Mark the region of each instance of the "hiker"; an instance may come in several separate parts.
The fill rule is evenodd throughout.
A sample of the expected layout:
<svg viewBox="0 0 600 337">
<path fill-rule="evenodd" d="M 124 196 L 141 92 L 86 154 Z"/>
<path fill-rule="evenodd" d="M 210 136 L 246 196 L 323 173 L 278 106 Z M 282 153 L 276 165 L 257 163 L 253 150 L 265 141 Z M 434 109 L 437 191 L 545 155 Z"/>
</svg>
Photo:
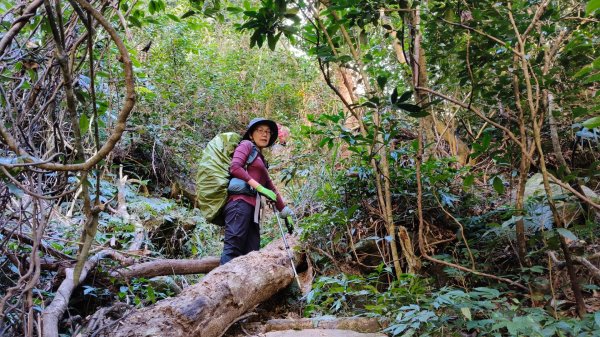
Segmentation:
<svg viewBox="0 0 600 337">
<path fill-rule="evenodd" d="M 251 120 L 241 141 L 234 152 L 230 168 L 233 183 L 236 178 L 242 183 L 250 186 L 250 192 L 236 194 L 231 191 L 224 209 L 225 229 L 224 247 L 220 263 L 224 264 L 236 257 L 260 249 L 260 228 L 259 224 L 261 209 L 261 199 L 266 197 L 266 201 L 274 202 L 281 218 L 286 218 L 293 215 L 292 211 L 284 202 L 270 178 L 267 170 L 268 166 L 262 154 L 262 150 L 273 145 L 278 137 L 278 131 L 277 124 L 273 121 L 262 118 L 256 118 Z M 251 163 L 246 165 L 249 156 L 253 153 L 255 147 L 258 151 L 256 158 Z"/>
</svg>

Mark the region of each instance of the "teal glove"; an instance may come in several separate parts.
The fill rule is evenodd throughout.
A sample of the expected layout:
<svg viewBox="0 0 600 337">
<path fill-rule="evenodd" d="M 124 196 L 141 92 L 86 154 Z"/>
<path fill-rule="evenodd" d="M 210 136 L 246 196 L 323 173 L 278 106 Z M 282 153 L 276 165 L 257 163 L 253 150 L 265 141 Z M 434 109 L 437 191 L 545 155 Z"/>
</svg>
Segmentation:
<svg viewBox="0 0 600 337">
<path fill-rule="evenodd" d="M 275 192 L 272 191 L 268 189 L 261 185 L 258 185 L 256 188 L 257 192 L 265 196 L 272 201 L 276 201 L 277 198 Z"/>
<path fill-rule="evenodd" d="M 289 206 L 285 206 L 279 213 L 279 217 L 283 219 L 290 218 L 294 216 L 294 212 L 293 211 Z"/>
</svg>

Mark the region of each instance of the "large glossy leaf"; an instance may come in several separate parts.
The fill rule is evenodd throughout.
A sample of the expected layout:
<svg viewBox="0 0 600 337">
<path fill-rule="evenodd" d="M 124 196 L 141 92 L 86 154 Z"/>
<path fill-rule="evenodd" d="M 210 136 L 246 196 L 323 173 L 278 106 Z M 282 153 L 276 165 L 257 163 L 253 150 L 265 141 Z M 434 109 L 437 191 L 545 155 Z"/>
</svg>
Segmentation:
<svg viewBox="0 0 600 337">
<path fill-rule="evenodd" d="M 569 230 L 565 228 L 557 228 L 556 230 L 561 236 L 565 238 L 573 241 L 577 240 L 577 237 Z"/>
<path fill-rule="evenodd" d="M 384 90 L 386 84 L 388 80 L 388 78 L 389 77 L 381 75 L 383 76 L 378 76 L 377 79 L 378 86 L 379 86 L 381 90 Z"/>
<path fill-rule="evenodd" d="M 396 104 L 398 101 L 398 92 L 397 88 L 394 88 L 394 89 L 391 95 L 390 99 L 392 104 Z"/>
<path fill-rule="evenodd" d="M 405 92 L 404 92 L 398 101 L 400 103 L 402 103 L 406 101 L 411 97 L 413 92 L 410 90 Z"/>
<path fill-rule="evenodd" d="M 586 10 L 586 14 L 589 15 L 590 15 L 596 12 L 600 7 L 600 0 L 591 0 L 587 3 Z"/>
<path fill-rule="evenodd" d="M 492 182 L 494 190 L 499 194 L 503 194 L 504 192 L 504 187 L 502 179 L 500 177 L 496 176 L 493 180 Z"/>
<path fill-rule="evenodd" d="M 600 116 L 595 116 L 597 117 L 593 117 L 587 120 L 582 123 L 583 126 L 589 129 L 593 129 L 600 126 Z"/>
</svg>

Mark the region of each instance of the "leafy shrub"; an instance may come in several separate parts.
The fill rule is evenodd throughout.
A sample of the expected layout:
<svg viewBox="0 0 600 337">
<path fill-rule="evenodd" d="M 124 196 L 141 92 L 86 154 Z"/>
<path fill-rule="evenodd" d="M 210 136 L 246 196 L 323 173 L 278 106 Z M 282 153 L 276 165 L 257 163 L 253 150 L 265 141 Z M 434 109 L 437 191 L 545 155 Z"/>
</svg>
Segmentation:
<svg viewBox="0 0 600 337">
<path fill-rule="evenodd" d="M 324 314 L 356 314 L 374 316 L 387 316 L 403 305 L 418 302 L 426 291 L 424 280 L 410 274 L 403 274 L 401 279 L 395 280 L 390 284 L 386 284 L 388 277 L 392 276 L 391 268 L 380 265 L 375 272 L 365 277 L 361 276 L 343 274 L 333 277 L 322 276 L 317 279 L 307 297 L 307 306 L 305 310 L 305 315 Z"/>
<path fill-rule="evenodd" d="M 431 293 L 427 293 L 426 281 L 413 275 L 404 274 L 401 279 L 393 282 L 385 287 L 382 278 L 391 270 L 381 267 L 376 272 L 366 277 L 345 275 L 318 278 L 307 298 L 308 304 L 305 309 L 305 315 L 326 314 L 349 315 L 362 315 L 381 318 L 389 321 L 389 326 L 383 331 L 393 336 L 460 336 L 475 331 L 482 336 L 534 336 L 539 337 L 566 336 L 600 336 L 600 312 L 589 314 L 580 320 L 568 317 L 554 317 L 542 308 L 530 308 L 518 301 L 513 293 L 485 287 L 478 287 L 468 291 L 447 287 Z"/>
<path fill-rule="evenodd" d="M 489 336 L 573 336 L 600 336 L 600 312 L 593 315 L 588 315 L 581 320 L 565 317 L 552 317 L 548 312 L 541 308 L 531 308 L 525 307 L 511 293 L 503 293 L 495 289 L 483 287 L 478 287 L 469 292 L 448 288 L 441 289 L 438 293 L 432 295 L 430 306 L 439 314 L 439 321 L 446 325 L 452 326 L 455 331 L 477 330 L 479 334 Z"/>
</svg>

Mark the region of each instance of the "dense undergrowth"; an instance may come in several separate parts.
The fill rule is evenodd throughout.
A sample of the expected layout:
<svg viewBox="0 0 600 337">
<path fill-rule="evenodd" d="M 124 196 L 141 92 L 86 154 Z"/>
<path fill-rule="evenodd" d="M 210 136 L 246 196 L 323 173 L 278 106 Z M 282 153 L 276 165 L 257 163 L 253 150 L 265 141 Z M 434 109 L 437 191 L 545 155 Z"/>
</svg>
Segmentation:
<svg viewBox="0 0 600 337">
<path fill-rule="evenodd" d="M 216 2 L 121 1 L 115 10 L 126 14 L 125 45 L 132 58 L 137 102 L 119 142 L 106 158 L 89 168 L 70 171 L 39 169 L 10 145 L 4 133 L 0 147 L 0 250 L 1 335 L 36 335 L 37 324 L 81 250 L 82 230 L 93 217 L 85 203 L 100 207 L 89 256 L 110 249 L 142 262 L 165 258 L 192 259 L 220 255 L 222 229 L 206 222 L 194 205 L 194 168 L 207 141 L 221 131 L 243 132 L 248 120 L 257 116 L 272 118 L 292 130 L 288 144 L 267 152 L 273 177 L 298 215 L 296 226 L 308 264 L 316 276 L 309 294 L 289 306 L 306 317 L 326 315 L 377 317 L 388 323 L 384 332 L 396 336 L 600 336 L 600 291 L 597 268 L 600 230 L 592 202 L 597 202 L 598 170 L 598 62 L 598 1 L 516 1 L 508 3 L 485 1 L 377 2 L 367 1 L 322 2 L 321 23 L 298 19 L 307 3 L 278 1 L 233 1 L 226 10 Z M 77 164 L 93 155 L 111 134 L 124 94 L 120 56 L 104 33 L 98 34 L 90 60 L 98 70 L 94 79 L 82 45 L 73 49 L 76 107 L 68 117 L 60 73 L 51 59 L 55 48 L 46 14 L 31 18 L 10 53 L 0 53 L 2 125 L 9 128 L 22 148 L 49 162 Z M 121 304 L 141 308 L 176 295 L 203 275 L 121 279 L 110 275 L 121 265 L 118 259 L 103 259 L 74 293 L 58 328 L 63 335 L 77 335 L 99 309 Z M 426 84 L 448 96 L 443 100 L 417 90 L 410 56 L 417 41 L 424 41 L 429 63 L 417 64 L 431 76 Z M 574 267 L 588 313 L 577 319 L 576 301 L 565 265 L 565 251 L 580 259 Z M 586 203 L 554 184 L 548 199 L 541 172 L 552 174 L 570 185 L 586 187 Z M 262 225 L 262 247 L 280 236 L 277 223 L 270 213 Z M 10 0 L 0 0 L 0 8 L 15 11 L 1 15 L 5 28 L 23 8 Z M 520 70 L 512 53 L 521 42 L 514 30 L 534 34 L 517 54 L 529 65 Z M 74 37 L 86 31 L 72 9 L 63 13 Z M 406 230 L 411 248 L 390 246 L 399 239 L 399 230 L 390 234 L 390 221 Z M 394 253 L 415 250 L 420 264 L 415 274 L 406 273 L 412 266 L 405 255 L 394 261 Z M 530 148 L 531 163 L 521 166 L 527 156 L 507 131 L 520 132 L 519 139 Z M 381 183 L 389 186 L 391 217 L 385 215 Z M 405 11 L 411 15 L 422 11 L 424 40 Z M 140 248 L 126 251 L 140 229 L 147 231 Z M 519 18 L 514 28 L 507 25 L 506 12 Z M 534 78 L 536 98 L 521 71 Z M 540 132 L 540 149 L 533 149 L 535 131 Z M 43 86 L 47 91 L 37 103 L 34 98 Z M 96 80 L 96 97 L 92 100 L 91 79 Z M 548 117 L 548 123 L 534 130 L 535 123 Z M 546 154 L 547 169 L 541 168 L 540 155 Z M 525 196 L 521 208 L 516 201 L 520 192 Z M 536 17 L 532 7 L 547 12 Z M 527 25 L 540 19 L 533 30 Z M 569 166 L 559 162 L 566 155 Z M 89 189 L 85 198 L 80 185 Z M 124 24 L 113 17 L 115 27 Z M 400 40 L 403 55 L 396 52 Z M 419 139 L 427 140 L 420 150 Z"/>
<path fill-rule="evenodd" d="M 385 332 L 395 336 L 476 336 L 599 336 L 600 319 L 597 283 L 581 269 L 583 287 L 589 312 L 582 320 L 574 318 L 572 299 L 564 269 L 556 270 L 546 253 L 559 248 L 558 233 L 553 227 L 549 209 L 536 192 L 535 175 L 530 185 L 531 197 L 527 200 L 526 227 L 533 248 L 529 256 L 532 266 L 520 266 L 514 249 L 515 241 L 514 231 L 515 213 L 504 193 L 511 185 L 497 186 L 493 179 L 484 185 L 481 176 L 467 168 L 457 169 L 455 161 L 432 158 L 423 163 L 423 204 L 430 227 L 426 240 L 431 243 L 429 252 L 437 259 L 469 267 L 477 271 L 508 278 L 527 285 L 529 292 L 494 279 L 426 261 L 419 275 L 405 274 L 399 279 L 395 279 L 386 242 L 388 241 L 373 206 L 376 197 L 367 158 L 356 157 L 350 161 L 342 154 L 354 142 L 344 128 L 331 127 L 340 121 L 333 116 L 319 116 L 310 128 L 303 128 L 306 144 L 326 144 L 332 139 L 339 139 L 348 145 L 329 147 L 327 158 L 316 154 L 288 169 L 298 173 L 296 179 L 305 184 L 305 188 L 297 192 L 297 200 L 310 200 L 309 205 L 303 204 L 304 216 L 300 222 L 301 232 L 310 259 L 320 275 L 314 283 L 303 312 L 308 317 L 322 315 L 353 315 L 375 317 L 387 320 L 389 325 Z M 415 169 L 410 160 L 415 150 L 414 141 L 398 142 L 391 158 L 394 165 L 393 191 L 396 221 L 410 229 L 413 234 L 417 231 L 415 215 Z M 574 217 L 568 235 L 595 247 L 599 233 L 595 218 L 587 218 L 580 213 Z M 566 208 L 570 199 L 564 196 Z M 387 262 L 376 265 L 382 259 Z"/>
</svg>

